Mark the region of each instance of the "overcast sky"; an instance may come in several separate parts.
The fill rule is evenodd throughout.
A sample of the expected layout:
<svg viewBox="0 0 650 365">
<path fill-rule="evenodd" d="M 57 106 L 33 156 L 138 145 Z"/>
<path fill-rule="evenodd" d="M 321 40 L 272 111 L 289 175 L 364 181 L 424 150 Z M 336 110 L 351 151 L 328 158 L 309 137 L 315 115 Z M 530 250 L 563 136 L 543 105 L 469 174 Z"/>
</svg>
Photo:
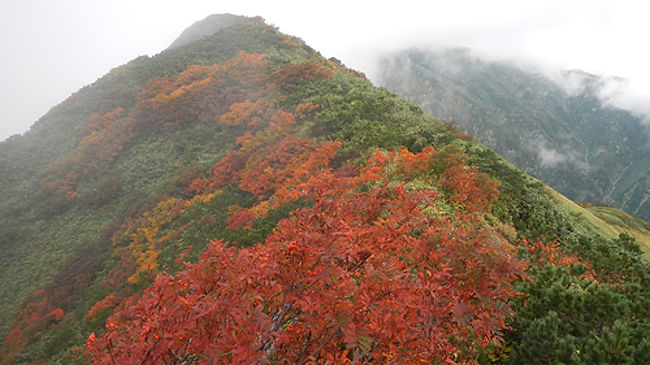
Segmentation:
<svg viewBox="0 0 650 365">
<path fill-rule="evenodd" d="M 650 110 L 650 49 L 648 45 L 650 5 L 641 0 L 583 1 L 562 0 L 530 1 L 519 0 L 371 1 L 282 1 L 212 0 L 153 1 L 148 0 L 1 0 L 0 8 L 0 141 L 15 133 L 22 133 L 49 109 L 83 86 L 93 82 L 111 69 L 141 55 L 153 55 L 163 50 L 189 25 L 214 13 L 230 13 L 250 16 L 259 15 L 284 32 L 301 38 L 327 57 L 336 57 L 351 66 L 372 75 L 372 61 L 378 53 L 413 46 L 465 46 L 491 58 L 522 60 L 547 67 L 575 68 L 606 76 L 620 76 L 629 80 L 619 99 L 619 104 L 638 110 Z"/>
</svg>

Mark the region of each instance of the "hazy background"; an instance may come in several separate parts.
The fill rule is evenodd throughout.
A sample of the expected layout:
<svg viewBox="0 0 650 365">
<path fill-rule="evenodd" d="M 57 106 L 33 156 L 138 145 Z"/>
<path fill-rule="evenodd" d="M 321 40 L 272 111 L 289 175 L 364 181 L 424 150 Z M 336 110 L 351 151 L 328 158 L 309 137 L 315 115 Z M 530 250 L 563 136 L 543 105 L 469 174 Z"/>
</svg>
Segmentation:
<svg viewBox="0 0 650 365">
<path fill-rule="evenodd" d="M 650 6 L 641 1 L 572 1 L 568 0 L 526 1 L 468 1 L 350 1 L 257 1 L 235 0 L 228 2 L 213 0 L 154 1 L 146 0 L 1 0 L 0 9 L 0 140 L 25 130 L 49 109 L 83 86 L 91 83 L 111 69 L 143 54 L 152 55 L 162 51 L 189 25 L 214 13 L 230 13 L 251 16 L 260 15 L 286 33 L 300 37 L 327 57 L 337 57 L 347 64 L 372 76 L 374 59 L 380 53 L 415 46 L 465 46 L 486 58 L 511 60 L 545 69 L 572 68 L 606 76 L 619 76 L 628 81 L 614 83 L 607 91 L 611 103 L 636 111 L 650 114 L 650 48 L 648 44 Z"/>
</svg>

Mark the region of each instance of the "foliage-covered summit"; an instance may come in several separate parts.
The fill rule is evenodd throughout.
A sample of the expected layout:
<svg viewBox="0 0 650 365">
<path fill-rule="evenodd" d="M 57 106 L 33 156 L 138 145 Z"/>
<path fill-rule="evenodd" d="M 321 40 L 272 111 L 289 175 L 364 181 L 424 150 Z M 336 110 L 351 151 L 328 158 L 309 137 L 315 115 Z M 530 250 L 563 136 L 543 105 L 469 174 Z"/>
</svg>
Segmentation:
<svg viewBox="0 0 650 365">
<path fill-rule="evenodd" d="M 212 14 L 204 19 L 195 23 L 183 31 L 177 39 L 168 47 L 169 49 L 182 46 L 212 35 L 224 28 L 238 24 L 250 22 L 263 22 L 263 18 L 259 17 L 250 18 L 231 14 Z"/>
<path fill-rule="evenodd" d="M 646 362 L 648 354 L 648 265 L 629 236 L 611 239 L 598 236 L 603 228 L 565 208 L 545 186 L 525 175 L 468 136 L 427 116 L 418 108 L 379 88 L 334 60 L 326 60 L 301 42 L 258 21 L 229 25 L 210 36 L 121 66 L 51 110 L 25 135 L 0 144 L 0 236 L 3 240 L 1 319 L 3 340 L 0 359 L 4 363 L 177 363 L 414 363 L 563 362 Z"/>
</svg>

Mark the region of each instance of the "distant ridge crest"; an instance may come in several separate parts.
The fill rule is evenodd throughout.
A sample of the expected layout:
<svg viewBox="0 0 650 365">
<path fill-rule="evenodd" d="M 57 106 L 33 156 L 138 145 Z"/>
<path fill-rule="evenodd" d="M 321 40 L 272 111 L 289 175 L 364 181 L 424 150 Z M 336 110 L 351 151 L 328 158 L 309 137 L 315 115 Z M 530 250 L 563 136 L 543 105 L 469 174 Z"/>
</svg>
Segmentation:
<svg viewBox="0 0 650 365">
<path fill-rule="evenodd" d="M 251 22 L 264 22 L 263 18 L 258 16 L 254 17 L 249 17 L 225 13 L 227 14 L 213 14 L 200 21 L 196 22 L 184 30 L 177 39 L 173 41 L 167 49 L 173 49 L 193 42 L 201 39 L 201 38 L 209 36 L 219 31 L 224 28 L 237 24 Z"/>
</svg>

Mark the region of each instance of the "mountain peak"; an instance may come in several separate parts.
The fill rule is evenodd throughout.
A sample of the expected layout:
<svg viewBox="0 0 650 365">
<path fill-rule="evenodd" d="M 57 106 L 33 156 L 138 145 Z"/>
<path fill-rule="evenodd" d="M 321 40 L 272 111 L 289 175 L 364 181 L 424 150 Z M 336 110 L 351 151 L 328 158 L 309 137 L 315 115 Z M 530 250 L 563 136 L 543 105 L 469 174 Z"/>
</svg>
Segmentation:
<svg viewBox="0 0 650 365">
<path fill-rule="evenodd" d="M 647 363 L 646 338 L 650 338 L 648 265 L 629 233 L 650 238 L 649 227 L 615 210 L 577 205 L 514 167 L 468 135 L 433 119 L 420 109 L 344 67 L 337 59 L 327 60 L 303 42 L 255 19 L 219 14 L 192 25 L 167 52 L 141 57 L 117 68 L 52 109 L 30 132 L 0 145 L 0 364 L 52 363 L 178 363 L 347 362 L 474 363 L 496 357 L 511 363 Z M 524 79 L 504 70 L 495 76 L 483 77 L 493 87 L 473 98 L 523 111 L 508 119 L 524 121 L 527 113 L 541 120 L 560 107 L 522 108 L 530 99 L 543 100 L 549 95 L 508 87 L 503 78 Z M 547 139 L 550 156 L 573 158 L 560 143 L 570 138 Z M 592 123 L 582 129 L 597 137 L 615 132 Z M 499 137 L 516 128 L 500 119 Z M 620 151 L 634 142 L 631 137 L 612 145 Z M 446 80 L 450 94 L 463 89 L 451 83 L 453 71 Z M 644 169 L 627 164 L 623 167 L 648 176 Z M 542 140 L 534 135 L 521 142 L 530 145 Z M 472 118 L 472 104 L 461 105 Z M 589 155 L 601 154 L 597 145 Z"/>
<path fill-rule="evenodd" d="M 224 14 L 213 14 L 201 20 L 196 22 L 184 30 L 180 35 L 167 49 L 175 48 L 195 41 L 213 34 L 224 28 L 240 23 L 251 22 L 262 22 L 265 20 L 259 16 L 255 17 L 248 17 L 226 13 Z"/>
</svg>

